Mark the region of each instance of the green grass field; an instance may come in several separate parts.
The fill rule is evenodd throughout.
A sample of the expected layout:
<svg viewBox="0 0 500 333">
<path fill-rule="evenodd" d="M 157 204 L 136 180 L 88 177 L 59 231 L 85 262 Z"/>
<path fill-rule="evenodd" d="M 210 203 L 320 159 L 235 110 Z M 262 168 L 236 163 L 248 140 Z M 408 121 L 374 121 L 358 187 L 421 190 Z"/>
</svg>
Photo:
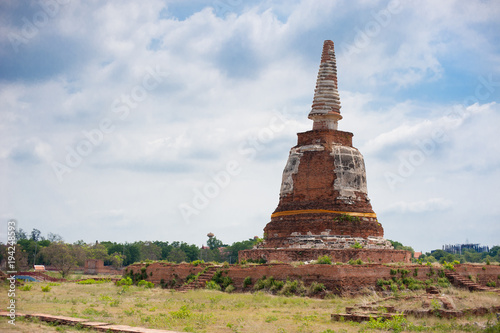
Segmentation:
<svg viewBox="0 0 500 333">
<path fill-rule="evenodd" d="M 19 286 L 16 293 L 17 311 L 27 313 L 40 313 L 69 316 L 125 325 L 193 332 L 326 332 L 354 332 L 401 331 L 402 327 L 409 331 L 450 332 L 480 332 L 488 322 L 495 324 L 497 319 L 493 314 L 489 316 L 448 320 L 435 317 L 418 319 L 411 317 L 400 322 L 379 324 L 371 323 L 331 322 L 330 314 L 345 312 L 345 307 L 357 304 L 366 304 L 383 299 L 381 295 L 367 289 L 364 295 L 351 298 L 332 297 L 328 299 L 318 299 L 303 297 L 282 297 L 261 292 L 253 293 L 227 293 L 209 290 L 199 290 L 181 293 L 172 290 L 156 288 L 150 289 L 134 286 L 118 287 L 110 282 L 98 284 L 78 284 L 71 281 L 59 284 L 37 283 L 26 284 L 32 288 Z M 442 293 L 459 309 L 480 306 L 500 305 L 500 295 L 490 292 L 473 293 L 449 287 L 442 289 Z M 397 293 L 398 298 L 381 302 L 382 305 L 394 305 L 399 309 L 413 309 L 421 307 L 422 303 L 421 299 L 408 297 L 422 295 L 423 291 Z M 18 320 L 15 332 L 33 332 L 80 331 L 76 329 Z M 0 300 L 1 304 L 7 304 L 7 285 L 2 285 Z M 3 318 L 0 322 L 0 331 L 7 332 L 11 327 Z"/>
</svg>

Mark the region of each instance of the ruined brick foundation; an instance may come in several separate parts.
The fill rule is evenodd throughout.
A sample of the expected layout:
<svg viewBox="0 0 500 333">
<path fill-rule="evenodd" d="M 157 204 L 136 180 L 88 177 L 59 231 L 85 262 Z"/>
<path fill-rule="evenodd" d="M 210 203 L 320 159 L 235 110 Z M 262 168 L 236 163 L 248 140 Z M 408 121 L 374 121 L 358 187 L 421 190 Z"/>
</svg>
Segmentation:
<svg viewBox="0 0 500 333">
<path fill-rule="evenodd" d="M 293 262 L 304 262 L 318 259 L 321 256 L 327 255 L 331 258 L 332 262 L 346 263 L 351 260 L 362 260 L 363 262 L 382 263 L 401 262 L 408 263 L 412 260 L 410 251 L 381 249 L 344 249 L 312 248 L 295 248 L 267 249 L 260 249 L 244 250 L 239 252 L 239 260 L 251 260 L 257 262 L 262 259 L 269 263 L 273 261 L 286 263 Z"/>
<path fill-rule="evenodd" d="M 220 266 L 216 269 L 221 271 L 223 276 L 231 277 L 235 291 L 244 292 L 253 290 L 253 284 L 259 279 L 271 276 L 278 280 L 301 280 L 307 286 L 315 282 L 324 284 L 327 290 L 339 295 L 355 294 L 366 288 L 376 288 L 378 279 L 390 280 L 393 276 L 390 271 L 401 267 L 409 271 L 412 278 L 422 281 L 428 280 L 430 276 L 437 276 L 441 268 L 422 265 L 398 265 L 376 264 L 352 265 L 294 265 L 282 264 L 243 265 L 231 265 L 227 267 Z M 207 264 L 200 265 L 163 263 L 158 262 L 147 264 L 134 264 L 127 267 L 125 271 L 126 275 L 135 275 L 140 279 L 144 278 L 158 286 L 162 286 L 166 288 L 181 288 L 190 274 L 195 275 L 203 271 Z M 484 285 L 491 281 L 499 282 L 500 266 L 469 264 L 455 265 L 456 273 L 463 277 L 474 276 L 479 284 Z M 253 283 L 245 287 L 244 280 L 249 277 Z"/>
</svg>

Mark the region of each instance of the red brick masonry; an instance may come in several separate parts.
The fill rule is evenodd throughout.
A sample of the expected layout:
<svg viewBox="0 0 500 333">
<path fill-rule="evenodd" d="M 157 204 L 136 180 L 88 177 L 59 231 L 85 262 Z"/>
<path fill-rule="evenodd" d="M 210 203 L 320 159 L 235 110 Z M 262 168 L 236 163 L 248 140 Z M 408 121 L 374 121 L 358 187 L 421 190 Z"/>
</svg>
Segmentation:
<svg viewBox="0 0 500 333">
<path fill-rule="evenodd" d="M 403 262 L 408 264 L 411 260 L 411 252 L 400 250 L 374 249 L 343 249 L 339 250 L 327 249 L 294 249 L 288 248 L 286 249 L 260 249 L 244 250 L 239 252 L 239 260 L 252 260 L 257 261 L 262 258 L 268 262 L 272 261 L 289 262 L 300 261 L 304 262 L 318 259 L 319 256 L 327 255 L 331 258 L 332 262 L 338 262 L 347 263 L 350 259 L 354 260 L 361 259 L 363 262 L 380 263 Z"/>
<path fill-rule="evenodd" d="M 250 291 L 254 283 L 259 279 L 265 276 L 281 280 L 302 280 L 307 286 L 314 282 L 323 283 L 327 289 L 337 294 L 347 293 L 351 292 L 355 293 L 363 288 L 376 286 L 377 280 L 382 279 L 389 280 L 392 276 L 391 269 L 403 268 L 409 271 L 409 276 L 422 281 L 429 279 L 428 275 L 432 270 L 435 275 L 441 268 L 422 265 L 404 265 L 400 266 L 395 264 L 389 265 L 376 264 L 358 265 L 302 265 L 280 264 L 264 264 L 262 265 L 250 265 L 246 266 L 234 265 L 219 268 L 225 276 L 230 276 L 237 291 Z M 186 281 L 186 277 L 190 274 L 195 275 L 205 267 L 201 265 L 196 266 L 188 264 L 153 263 L 148 265 L 144 264 L 135 264 L 127 267 L 127 271 L 138 273 L 144 268 L 148 280 L 158 285 L 162 283 L 171 287 L 181 287 Z M 479 283 L 483 285 L 494 280 L 499 285 L 500 266 L 463 264 L 455 266 L 457 273 L 464 277 L 473 276 L 477 278 Z M 251 277 L 252 284 L 246 288 L 243 288 L 243 282 L 246 277 Z M 175 280 L 175 284 L 170 283 Z"/>
</svg>

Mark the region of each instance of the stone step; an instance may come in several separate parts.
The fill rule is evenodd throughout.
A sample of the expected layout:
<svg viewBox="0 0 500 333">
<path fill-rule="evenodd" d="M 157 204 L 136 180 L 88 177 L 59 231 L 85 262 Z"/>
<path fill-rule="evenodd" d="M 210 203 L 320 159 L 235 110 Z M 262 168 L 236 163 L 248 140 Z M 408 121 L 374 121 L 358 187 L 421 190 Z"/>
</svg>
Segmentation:
<svg viewBox="0 0 500 333">
<path fill-rule="evenodd" d="M 199 275 L 198 278 L 192 281 L 188 284 L 186 284 L 177 289 L 177 290 L 181 292 L 185 292 L 189 290 L 193 290 L 199 288 L 204 288 L 206 284 L 207 281 L 210 281 L 215 273 L 219 268 L 213 266 L 208 268 L 205 272 Z"/>
</svg>

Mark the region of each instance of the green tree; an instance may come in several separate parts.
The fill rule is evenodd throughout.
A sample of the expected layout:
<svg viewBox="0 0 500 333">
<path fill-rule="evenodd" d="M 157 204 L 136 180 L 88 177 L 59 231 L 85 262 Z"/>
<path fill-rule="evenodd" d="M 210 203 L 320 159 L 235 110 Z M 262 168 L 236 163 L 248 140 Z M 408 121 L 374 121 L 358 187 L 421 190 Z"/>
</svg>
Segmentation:
<svg viewBox="0 0 500 333">
<path fill-rule="evenodd" d="M 255 239 L 251 239 L 242 241 L 239 242 L 235 242 L 231 245 L 226 248 L 231 259 L 231 262 L 235 262 L 238 258 L 238 255 L 239 251 L 248 249 L 252 249 L 255 243 Z"/>
<path fill-rule="evenodd" d="M 214 236 L 215 237 L 209 237 L 209 240 L 207 241 L 207 245 L 210 249 L 211 250 L 217 249 L 224 246 L 223 242 L 219 240 Z"/>
<path fill-rule="evenodd" d="M 124 252 L 125 258 L 123 264 L 125 266 L 127 266 L 136 262 L 140 261 L 140 253 L 139 244 L 135 243 L 131 244 L 127 243 L 125 243 L 123 247 L 124 247 L 123 254 Z"/>
<path fill-rule="evenodd" d="M 196 245 L 192 244 L 192 245 L 182 242 L 179 247 L 186 255 L 186 261 L 191 262 L 196 260 L 199 258 L 200 250 Z"/>
<path fill-rule="evenodd" d="M 123 262 L 124 260 L 124 256 L 121 254 L 115 252 L 114 254 L 109 255 L 108 260 L 109 261 L 108 264 L 112 264 L 110 265 L 117 269 L 121 267 L 122 267 Z"/>
<path fill-rule="evenodd" d="M 85 256 L 85 252 L 82 247 L 76 245 L 66 244 L 62 242 L 53 242 L 49 246 L 42 249 L 42 253 L 45 259 L 60 273 L 63 278 L 67 276 L 73 269 L 80 265 L 84 265 Z"/>
<path fill-rule="evenodd" d="M 431 251 L 431 255 L 438 261 L 439 261 L 448 254 L 446 251 L 440 249 L 436 249 L 438 250 Z"/>
<path fill-rule="evenodd" d="M 170 252 L 173 248 L 173 246 L 168 242 L 158 241 L 152 242 L 161 249 L 161 255 L 159 259 L 163 259 L 161 260 L 167 259 L 168 256 Z"/>
<path fill-rule="evenodd" d="M 92 245 L 87 245 L 83 247 L 86 253 L 86 258 L 89 259 L 99 259 L 105 261 L 109 259 L 109 256 L 107 248 L 104 245 L 100 244 L 94 244 Z"/>
<path fill-rule="evenodd" d="M 473 249 L 467 249 L 463 251 L 463 253 L 464 257 L 467 262 L 472 262 L 477 263 L 482 261 L 482 255 Z"/>
<path fill-rule="evenodd" d="M 9 254 L 9 246 L 0 243 L 0 261 L 6 260 L 6 265 L 9 265 L 9 261 L 14 261 L 14 268 L 7 266 L 7 270 L 18 271 L 25 270 L 29 268 L 28 263 L 28 255 L 21 245 L 17 244 L 14 253 L 12 253 L 12 250 Z M 8 260 L 11 255 L 14 254 L 14 260 Z"/>
<path fill-rule="evenodd" d="M 139 247 L 140 251 L 140 259 L 141 261 L 146 260 L 158 260 L 161 258 L 161 254 L 162 252 L 160 247 L 151 242 L 138 242 Z"/>
<path fill-rule="evenodd" d="M 405 246 L 401 243 L 397 241 L 395 241 L 389 240 L 396 251 L 397 250 L 403 250 L 408 251 L 412 253 L 412 258 L 414 253 L 415 252 L 413 248 L 409 246 Z"/>
<path fill-rule="evenodd" d="M 186 253 L 179 248 L 173 248 L 170 252 L 167 258 L 169 261 L 178 263 L 187 261 L 187 257 Z"/>
</svg>

